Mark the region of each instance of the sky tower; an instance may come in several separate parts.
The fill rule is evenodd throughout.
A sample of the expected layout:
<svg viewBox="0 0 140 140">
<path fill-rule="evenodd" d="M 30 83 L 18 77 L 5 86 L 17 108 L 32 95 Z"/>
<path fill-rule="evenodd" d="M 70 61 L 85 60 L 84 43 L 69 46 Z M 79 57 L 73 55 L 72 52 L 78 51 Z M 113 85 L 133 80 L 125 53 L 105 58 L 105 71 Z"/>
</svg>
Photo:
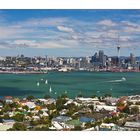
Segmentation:
<svg viewBox="0 0 140 140">
<path fill-rule="evenodd" d="M 117 53 L 117 65 L 120 66 L 120 46 L 119 41 L 119 37 L 118 35 L 118 40 Z"/>
</svg>

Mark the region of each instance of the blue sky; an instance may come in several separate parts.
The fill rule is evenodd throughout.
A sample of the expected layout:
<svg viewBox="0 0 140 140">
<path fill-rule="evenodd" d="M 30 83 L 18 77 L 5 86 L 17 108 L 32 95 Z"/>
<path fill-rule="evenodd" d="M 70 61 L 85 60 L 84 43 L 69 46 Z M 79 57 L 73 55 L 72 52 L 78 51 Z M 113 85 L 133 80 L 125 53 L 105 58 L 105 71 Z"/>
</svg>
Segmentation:
<svg viewBox="0 0 140 140">
<path fill-rule="evenodd" d="M 53 56 L 89 56 L 93 55 L 96 51 L 100 50 L 104 50 L 105 54 L 112 56 L 117 54 L 116 47 L 118 43 L 118 35 L 119 37 L 119 43 L 121 47 L 120 55 L 127 56 L 132 52 L 137 56 L 140 56 L 140 10 L 0 10 L 0 56 L 24 54 L 26 56 L 46 56 L 44 55 Z"/>
</svg>

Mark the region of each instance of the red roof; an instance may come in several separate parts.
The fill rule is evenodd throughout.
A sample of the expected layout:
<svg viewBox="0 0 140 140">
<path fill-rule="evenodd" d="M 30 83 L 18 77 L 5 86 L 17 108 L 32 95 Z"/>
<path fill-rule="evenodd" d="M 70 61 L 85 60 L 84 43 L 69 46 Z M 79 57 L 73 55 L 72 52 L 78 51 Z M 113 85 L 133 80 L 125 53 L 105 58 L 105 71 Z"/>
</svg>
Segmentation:
<svg viewBox="0 0 140 140">
<path fill-rule="evenodd" d="M 13 97 L 11 96 L 5 96 L 5 99 L 13 99 Z"/>
<path fill-rule="evenodd" d="M 120 106 L 116 108 L 121 111 L 122 110 L 127 106 Z"/>
</svg>

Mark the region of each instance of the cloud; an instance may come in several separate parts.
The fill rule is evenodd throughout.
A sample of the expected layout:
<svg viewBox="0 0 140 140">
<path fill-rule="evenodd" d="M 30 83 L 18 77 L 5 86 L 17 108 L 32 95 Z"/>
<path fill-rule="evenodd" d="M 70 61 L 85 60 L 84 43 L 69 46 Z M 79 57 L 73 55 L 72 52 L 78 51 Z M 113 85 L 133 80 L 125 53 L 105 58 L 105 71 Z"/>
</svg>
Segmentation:
<svg viewBox="0 0 140 140">
<path fill-rule="evenodd" d="M 75 31 L 71 28 L 63 26 L 57 26 L 57 28 L 59 31 L 71 33 L 72 32 L 73 32 Z"/>
<path fill-rule="evenodd" d="M 97 23 L 98 25 L 111 26 L 116 26 L 118 24 L 109 19 L 105 19 L 107 20 L 102 20 Z"/>
<path fill-rule="evenodd" d="M 22 48 L 26 48 L 24 47 L 29 48 L 27 47 L 32 48 L 46 48 L 50 49 L 63 48 L 73 48 L 70 46 L 74 46 L 73 47 L 78 45 L 78 42 L 71 40 L 51 41 L 44 41 L 28 40 L 14 40 L 10 41 L 0 42 L 0 48 L 17 48 L 15 47 Z"/>
<path fill-rule="evenodd" d="M 3 48 L 14 48 L 18 47 L 37 48 L 45 48 L 49 49 L 62 48 L 67 48 L 74 49 L 78 48 L 83 49 L 87 48 L 85 49 L 110 48 L 115 47 L 117 44 L 118 39 L 118 35 L 120 35 L 120 39 L 119 39 L 122 47 L 130 47 L 135 45 L 135 46 L 139 47 L 140 41 L 140 36 L 139 38 L 140 30 L 140 25 L 136 23 L 128 21 L 119 21 L 115 22 L 110 19 L 106 19 L 98 21 L 91 20 L 78 20 L 74 18 L 68 18 L 58 17 L 48 18 L 44 18 L 30 19 L 23 21 L 11 23 L 8 25 L 1 25 L 0 23 L 0 47 Z"/>
</svg>

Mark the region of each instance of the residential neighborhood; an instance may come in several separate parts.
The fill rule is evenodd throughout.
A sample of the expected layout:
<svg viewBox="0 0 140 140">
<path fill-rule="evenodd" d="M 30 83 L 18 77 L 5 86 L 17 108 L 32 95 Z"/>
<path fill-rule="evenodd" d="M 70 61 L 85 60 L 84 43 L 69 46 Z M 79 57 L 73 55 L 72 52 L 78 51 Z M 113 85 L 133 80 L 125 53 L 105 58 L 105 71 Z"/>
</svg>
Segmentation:
<svg viewBox="0 0 140 140">
<path fill-rule="evenodd" d="M 86 98 L 80 95 L 73 99 L 68 98 L 66 94 L 63 94 L 55 99 L 48 96 L 44 96 L 44 98 L 36 98 L 31 95 L 27 97 L 22 99 L 10 96 L 7 96 L 0 100 L 0 131 L 126 131 L 133 130 L 135 131 L 140 130 L 140 95 L 129 96 L 125 96 L 116 98 L 117 97 L 106 96 L 100 97 L 94 96 L 90 98 Z"/>
</svg>

